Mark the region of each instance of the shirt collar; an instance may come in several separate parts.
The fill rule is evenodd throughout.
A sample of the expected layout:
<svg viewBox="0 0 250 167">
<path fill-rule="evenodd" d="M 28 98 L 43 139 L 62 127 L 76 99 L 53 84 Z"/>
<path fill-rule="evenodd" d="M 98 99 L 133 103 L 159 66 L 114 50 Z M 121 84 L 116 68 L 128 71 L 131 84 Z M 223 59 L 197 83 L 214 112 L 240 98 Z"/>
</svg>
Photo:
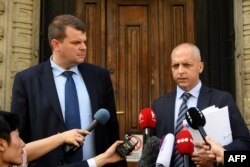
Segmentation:
<svg viewBox="0 0 250 167">
<path fill-rule="evenodd" d="M 192 89 L 187 93 L 189 93 L 194 97 L 198 98 L 200 90 L 202 85 L 201 81 L 199 81 L 197 85 Z M 180 99 L 182 95 L 185 91 L 183 90 L 177 85 L 177 96 L 176 94 L 178 100 L 179 99 Z"/>
<path fill-rule="evenodd" d="M 60 75 L 65 71 L 67 70 L 64 69 L 58 65 L 54 62 L 53 63 L 52 57 L 51 55 L 50 59 L 51 67 L 55 76 L 59 76 Z M 66 71 L 69 71 L 73 71 L 75 74 L 79 75 L 79 71 L 77 66 L 75 66 L 73 67 Z"/>
</svg>

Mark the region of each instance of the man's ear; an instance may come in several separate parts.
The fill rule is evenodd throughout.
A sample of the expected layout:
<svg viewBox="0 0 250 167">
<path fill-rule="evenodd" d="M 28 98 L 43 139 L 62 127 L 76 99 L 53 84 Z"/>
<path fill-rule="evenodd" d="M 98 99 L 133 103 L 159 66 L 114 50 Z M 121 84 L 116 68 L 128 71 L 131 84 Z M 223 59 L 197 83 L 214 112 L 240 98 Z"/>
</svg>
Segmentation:
<svg viewBox="0 0 250 167">
<path fill-rule="evenodd" d="M 55 39 L 52 39 L 51 41 L 51 45 L 54 51 L 55 50 L 60 48 L 58 48 L 59 42 L 59 41 Z"/>
<path fill-rule="evenodd" d="M 201 74 L 203 71 L 204 67 L 204 63 L 201 61 L 199 64 L 199 73 Z"/>
<path fill-rule="evenodd" d="M 0 139 L 0 151 L 2 152 L 6 150 L 7 146 L 8 145 L 6 140 L 1 138 Z"/>
</svg>

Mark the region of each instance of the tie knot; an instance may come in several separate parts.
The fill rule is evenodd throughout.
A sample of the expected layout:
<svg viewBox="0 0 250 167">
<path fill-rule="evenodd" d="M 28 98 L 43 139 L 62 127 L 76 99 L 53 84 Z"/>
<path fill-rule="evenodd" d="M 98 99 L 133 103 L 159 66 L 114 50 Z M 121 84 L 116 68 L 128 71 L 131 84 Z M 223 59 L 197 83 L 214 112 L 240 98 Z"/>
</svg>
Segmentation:
<svg viewBox="0 0 250 167">
<path fill-rule="evenodd" d="M 68 78 L 73 76 L 72 75 L 75 73 L 72 71 L 64 71 L 62 74 Z"/>
<path fill-rule="evenodd" d="M 186 101 L 191 97 L 191 94 L 186 92 L 185 91 L 182 95 L 183 100 Z"/>
</svg>

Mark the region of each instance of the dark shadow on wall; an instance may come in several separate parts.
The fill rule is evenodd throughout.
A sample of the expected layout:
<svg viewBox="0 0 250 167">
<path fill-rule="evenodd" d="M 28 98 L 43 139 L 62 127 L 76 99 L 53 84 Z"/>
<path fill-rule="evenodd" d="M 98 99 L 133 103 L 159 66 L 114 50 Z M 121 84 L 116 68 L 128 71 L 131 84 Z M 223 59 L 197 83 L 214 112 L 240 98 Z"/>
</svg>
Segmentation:
<svg viewBox="0 0 250 167">
<path fill-rule="evenodd" d="M 195 17 L 196 25 L 195 23 L 196 33 L 196 43 L 201 50 L 202 58 L 205 64 L 205 69 L 201 77 L 204 84 L 212 87 L 230 92 L 235 99 L 235 61 L 234 57 L 235 45 L 234 43 L 235 39 L 233 16 L 233 0 L 195 0 Z"/>
<path fill-rule="evenodd" d="M 56 16 L 62 14 L 74 14 L 75 8 L 75 1 L 77 0 L 41 0 L 41 13 L 40 36 L 40 57 L 39 62 L 43 62 L 47 60 L 51 55 L 52 53 L 49 44 L 47 35 L 48 33 L 48 26 L 52 19 Z"/>
</svg>

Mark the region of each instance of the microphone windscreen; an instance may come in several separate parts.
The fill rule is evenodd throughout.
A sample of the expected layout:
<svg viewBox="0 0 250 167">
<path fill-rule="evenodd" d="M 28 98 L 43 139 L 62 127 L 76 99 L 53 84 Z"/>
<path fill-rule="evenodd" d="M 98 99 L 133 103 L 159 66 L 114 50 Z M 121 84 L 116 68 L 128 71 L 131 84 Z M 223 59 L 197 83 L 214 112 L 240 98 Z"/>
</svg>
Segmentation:
<svg viewBox="0 0 250 167">
<path fill-rule="evenodd" d="M 141 129 L 150 128 L 155 128 L 156 124 L 156 118 L 155 114 L 151 108 L 144 108 L 142 109 L 141 110 L 139 116 L 139 124 Z"/>
<path fill-rule="evenodd" d="M 188 129 L 185 128 L 179 132 L 176 136 L 176 146 L 178 150 L 179 154 L 183 155 L 187 155 L 191 156 L 193 154 L 194 150 L 193 138 L 191 134 L 188 130 Z"/>
<path fill-rule="evenodd" d="M 156 162 L 157 165 L 163 165 L 165 167 L 169 167 L 170 165 L 171 158 L 172 156 L 173 148 L 175 140 L 175 138 L 173 134 L 170 133 L 165 136 L 160 149 L 159 152 Z"/>
<path fill-rule="evenodd" d="M 138 162 L 138 167 L 144 167 L 155 166 L 155 165 L 159 151 L 160 141 L 160 139 L 154 136 L 150 137 L 147 141 L 146 139 L 146 142 L 143 147 L 142 154 L 142 155 L 139 161 Z"/>
<path fill-rule="evenodd" d="M 98 122 L 99 123 L 103 125 L 104 124 L 109 120 L 110 116 L 110 115 L 109 111 L 103 108 L 99 109 L 95 114 L 94 117 Z"/>
<path fill-rule="evenodd" d="M 190 107 L 192 108 L 189 108 L 185 114 L 186 119 L 189 125 L 194 129 L 198 129 L 198 127 L 202 127 L 206 124 L 206 120 L 204 115 L 199 109 L 195 107 Z"/>
</svg>

